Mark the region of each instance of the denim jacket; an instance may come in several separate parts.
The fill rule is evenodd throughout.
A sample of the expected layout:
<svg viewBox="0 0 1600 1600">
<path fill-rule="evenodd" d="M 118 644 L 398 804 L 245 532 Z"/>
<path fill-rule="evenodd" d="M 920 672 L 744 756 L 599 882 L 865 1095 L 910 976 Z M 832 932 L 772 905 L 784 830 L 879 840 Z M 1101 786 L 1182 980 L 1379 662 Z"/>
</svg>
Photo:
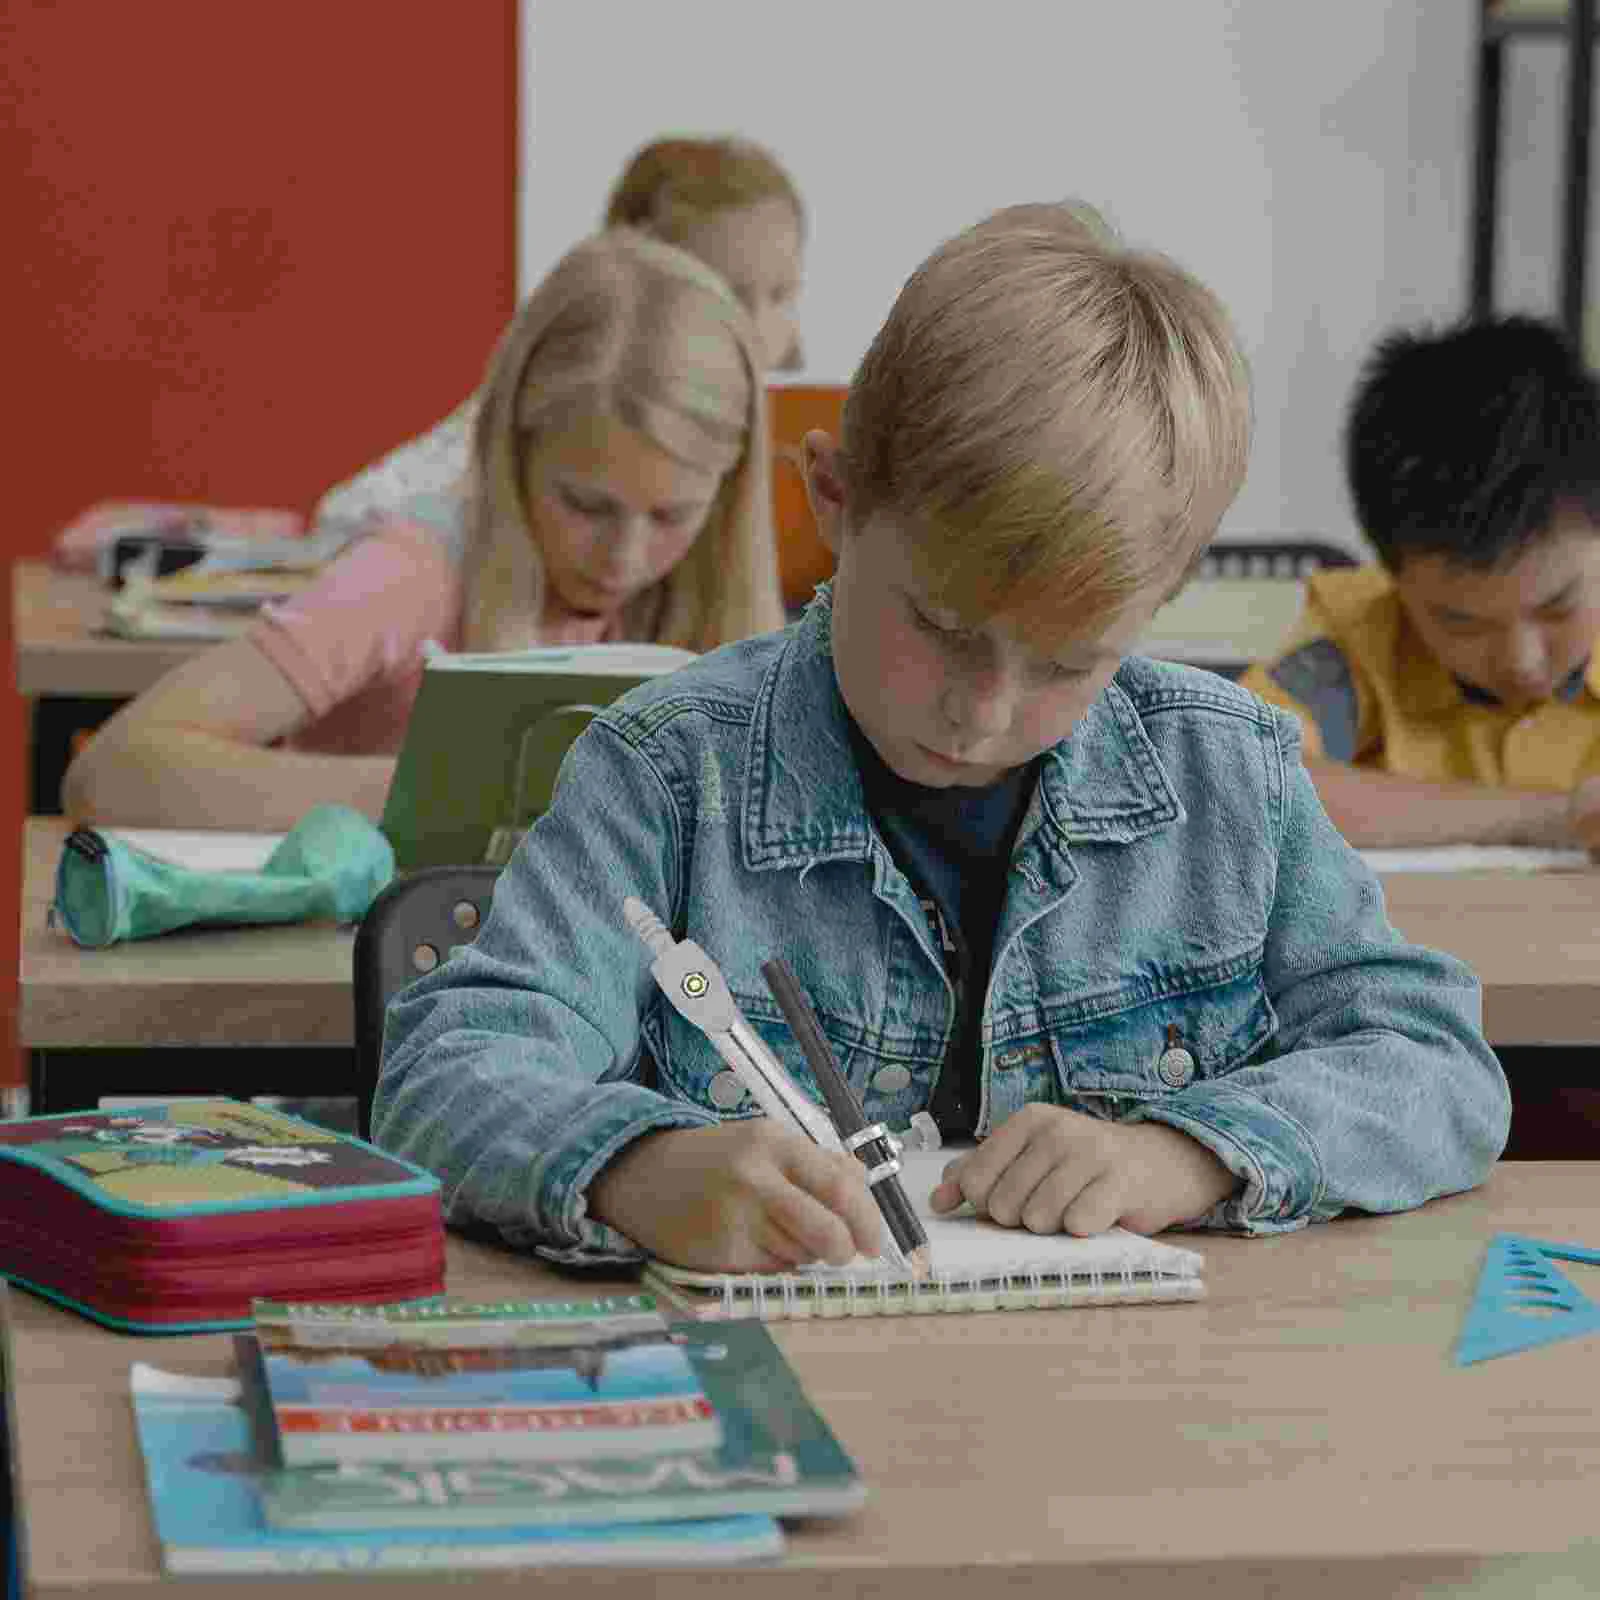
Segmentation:
<svg viewBox="0 0 1600 1600">
<path fill-rule="evenodd" d="M 794 969 L 870 1118 L 899 1128 L 929 1102 L 955 1022 L 954 995 L 925 913 L 867 814 L 832 665 L 827 589 L 788 629 L 726 647 L 630 693 L 595 719 L 569 751 L 551 804 L 502 874 L 479 938 L 399 995 L 389 1010 L 374 1121 L 378 1142 L 439 1174 L 450 1219 L 483 1221 L 556 1261 L 637 1258 L 632 1242 L 586 1213 L 586 1186 L 624 1146 L 650 1130 L 752 1114 L 710 1043 L 655 990 L 646 949 L 624 923 L 623 900 L 633 894 L 719 964 L 745 1017 L 802 1084 L 815 1086 L 759 971 L 777 953 Z M 1394 1212 L 1482 1182 L 1509 1132 L 1508 1086 L 1481 1034 L 1477 980 L 1455 959 L 1403 942 L 1385 916 L 1380 884 L 1329 822 L 1300 761 L 1295 721 L 1215 674 L 1135 657 L 1129 658 L 1070 735 L 1046 754 L 1014 846 L 982 1021 L 981 1136 L 1031 1100 L 1107 1118 L 1162 1121 L 1198 1139 L 1243 1181 L 1203 1224 L 1257 1233 L 1286 1230 L 1345 1211 Z"/>
</svg>

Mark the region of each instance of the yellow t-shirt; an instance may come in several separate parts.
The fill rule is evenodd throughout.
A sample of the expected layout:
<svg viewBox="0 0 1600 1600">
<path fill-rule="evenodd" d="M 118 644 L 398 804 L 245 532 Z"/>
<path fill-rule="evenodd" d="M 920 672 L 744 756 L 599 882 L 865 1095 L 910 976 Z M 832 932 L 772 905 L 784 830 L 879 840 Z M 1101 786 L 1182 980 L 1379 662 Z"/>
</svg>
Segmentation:
<svg viewBox="0 0 1600 1600">
<path fill-rule="evenodd" d="M 1273 661 L 1251 667 L 1240 682 L 1266 700 L 1296 714 L 1304 728 L 1306 753 L 1421 780 L 1474 782 L 1485 785 L 1566 792 L 1584 778 L 1600 772 L 1600 652 L 1551 699 L 1518 714 L 1463 688 L 1431 653 L 1411 625 L 1387 572 L 1376 566 L 1322 570 L 1309 576 L 1307 606 L 1292 638 Z"/>
</svg>

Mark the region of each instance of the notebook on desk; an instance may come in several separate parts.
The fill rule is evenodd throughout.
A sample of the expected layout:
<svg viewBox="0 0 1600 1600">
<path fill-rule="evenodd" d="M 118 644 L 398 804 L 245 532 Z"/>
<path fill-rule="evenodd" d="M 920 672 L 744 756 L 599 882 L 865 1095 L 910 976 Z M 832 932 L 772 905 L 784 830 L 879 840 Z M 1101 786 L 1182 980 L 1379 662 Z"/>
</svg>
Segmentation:
<svg viewBox="0 0 1600 1600">
<path fill-rule="evenodd" d="M 845 1268 L 809 1267 L 776 1274 L 719 1274 L 694 1272 L 656 1261 L 644 1268 L 646 1286 L 691 1316 L 726 1320 L 753 1317 L 766 1320 L 920 1314 L 952 1311 L 1021 1310 L 1142 1301 L 1188 1301 L 1203 1297 L 1202 1255 L 1191 1249 L 1117 1229 L 1095 1236 L 1039 1235 L 989 1222 L 966 1209 L 952 1215 L 934 1215 L 928 1202 L 952 1151 L 906 1151 L 902 1156 L 902 1184 L 924 1225 L 933 1258 L 933 1274 L 920 1282 L 886 1261 L 862 1261 Z"/>
</svg>

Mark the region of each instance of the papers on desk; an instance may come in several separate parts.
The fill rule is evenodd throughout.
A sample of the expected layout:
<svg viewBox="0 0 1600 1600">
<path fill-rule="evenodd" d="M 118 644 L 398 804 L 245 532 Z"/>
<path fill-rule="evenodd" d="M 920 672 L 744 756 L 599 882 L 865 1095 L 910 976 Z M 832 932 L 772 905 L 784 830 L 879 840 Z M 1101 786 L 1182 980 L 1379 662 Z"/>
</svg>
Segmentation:
<svg viewBox="0 0 1600 1600">
<path fill-rule="evenodd" d="M 1406 849 L 1368 849 L 1360 852 L 1364 861 L 1378 874 L 1421 872 L 1452 873 L 1475 871 L 1537 872 L 1586 870 L 1592 865 L 1587 853 L 1582 850 L 1500 846 L 1459 845 Z"/>
<path fill-rule="evenodd" d="M 135 639 L 217 642 L 237 637 L 252 620 L 252 613 L 207 610 L 188 606 L 152 604 L 136 593 L 132 595 L 123 594 L 111 599 L 106 608 L 101 632 L 116 637 Z"/>
<path fill-rule="evenodd" d="M 240 871 L 259 872 L 285 836 L 280 833 L 263 834 L 242 832 L 115 828 L 99 830 L 116 837 L 132 847 L 169 864 L 206 872 Z"/>
</svg>

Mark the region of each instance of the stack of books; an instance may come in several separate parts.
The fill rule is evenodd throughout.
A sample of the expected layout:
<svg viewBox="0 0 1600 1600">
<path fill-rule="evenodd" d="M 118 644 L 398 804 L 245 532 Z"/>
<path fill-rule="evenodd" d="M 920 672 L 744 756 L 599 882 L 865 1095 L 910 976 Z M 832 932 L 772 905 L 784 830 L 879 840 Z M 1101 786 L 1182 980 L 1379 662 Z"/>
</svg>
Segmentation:
<svg viewBox="0 0 1600 1600">
<path fill-rule="evenodd" d="M 784 1548 L 778 1517 L 840 1515 L 862 1504 L 862 1480 L 764 1326 L 754 1322 L 711 1327 L 667 1323 L 650 1295 L 483 1304 L 437 1301 L 382 1306 L 257 1303 L 254 1331 L 236 1336 L 237 1377 L 195 1379 L 135 1363 L 132 1391 L 163 1562 L 170 1573 L 434 1569 L 563 1565 L 710 1564 L 770 1558 Z"/>
<path fill-rule="evenodd" d="M 105 632 L 124 637 L 211 641 L 236 636 L 265 603 L 289 599 L 312 586 L 353 537 L 353 526 L 330 523 L 303 537 L 271 539 L 235 539 L 197 532 L 177 548 L 161 537 L 117 540 L 111 559 L 111 573 L 120 589 L 107 605 L 103 625 Z"/>
</svg>

